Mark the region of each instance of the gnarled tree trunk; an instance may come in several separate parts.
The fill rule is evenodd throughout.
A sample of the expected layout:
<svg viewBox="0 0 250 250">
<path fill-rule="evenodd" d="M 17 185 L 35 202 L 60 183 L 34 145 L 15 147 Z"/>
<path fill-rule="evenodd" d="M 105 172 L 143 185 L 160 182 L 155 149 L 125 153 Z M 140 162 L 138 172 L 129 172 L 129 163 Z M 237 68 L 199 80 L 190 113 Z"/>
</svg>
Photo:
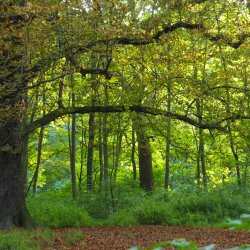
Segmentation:
<svg viewBox="0 0 250 250">
<path fill-rule="evenodd" d="M 16 227 L 27 227 L 34 226 L 34 224 L 28 213 L 25 203 L 24 185 L 25 179 L 25 169 L 22 163 L 22 139 L 18 130 L 20 123 L 16 121 L 12 121 L 6 123 L 0 127 L 0 140 L 1 144 L 0 151 L 0 215 L 0 229 L 8 229 Z"/>
</svg>

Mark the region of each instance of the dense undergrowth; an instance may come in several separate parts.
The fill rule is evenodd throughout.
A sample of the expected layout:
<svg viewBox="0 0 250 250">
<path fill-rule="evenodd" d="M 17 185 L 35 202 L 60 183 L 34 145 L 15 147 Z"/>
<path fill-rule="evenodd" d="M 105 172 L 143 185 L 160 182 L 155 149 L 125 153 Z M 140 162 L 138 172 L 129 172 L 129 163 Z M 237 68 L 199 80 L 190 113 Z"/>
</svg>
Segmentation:
<svg viewBox="0 0 250 250">
<path fill-rule="evenodd" d="M 192 226 L 197 225 L 202 226 L 213 225 L 229 218 L 238 218 L 241 214 L 250 212 L 249 195 L 245 189 L 233 188 L 231 186 L 214 189 L 210 191 L 202 190 L 187 190 L 184 192 L 170 192 L 166 193 L 161 190 L 157 190 L 151 194 L 146 193 L 138 189 L 121 186 L 116 188 L 116 193 L 112 196 L 107 192 L 82 192 L 75 201 L 72 199 L 70 193 L 61 191 L 51 192 L 53 191 L 41 192 L 34 196 L 28 197 L 27 201 L 29 209 L 36 222 L 41 226 L 54 228 L 67 227 L 79 227 L 97 225 L 106 225 L 131 226 L 139 224 L 164 225 L 188 225 Z"/>
<path fill-rule="evenodd" d="M 117 186 L 112 196 L 107 192 L 83 192 L 79 194 L 77 199 L 72 199 L 70 192 L 62 191 L 53 191 L 39 192 L 36 196 L 30 195 L 27 199 L 27 203 L 31 214 L 40 227 L 45 228 L 54 228 L 73 227 L 61 238 L 66 244 L 71 245 L 78 241 L 82 241 L 84 237 L 83 233 L 76 228 L 80 227 L 100 225 L 111 226 L 131 226 L 139 224 L 172 225 L 206 226 L 210 225 L 229 228 L 250 230 L 250 209 L 249 194 L 247 189 L 237 188 L 233 186 L 229 186 L 213 189 L 209 191 L 203 190 L 191 190 L 165 192 L 161 190 L 156 190 L 153 193 L 149 194 L 137 188 L 132 188 L 123 185 Z M 34 231 L 16 230 L 0 233 L 0 250 L 36 250 L 53 245 L 55 241 L 55 233 L 50 229 L 39 229 Z M 151 246 L 147 249 L 161 249 L 160 247 L 168 245 L 173 245 L 177 249 L 199 249 L 196 243 L 181 241 L 175 241 L 171 242 L 162 242 Z M 249 245 L 245 248 L 241 247 L 236 249 L 248 249 Z M 208 246 L 203 249 L 211 249 Z M 140 249 L 135 247 L 131 249 Z"/>
</svg>

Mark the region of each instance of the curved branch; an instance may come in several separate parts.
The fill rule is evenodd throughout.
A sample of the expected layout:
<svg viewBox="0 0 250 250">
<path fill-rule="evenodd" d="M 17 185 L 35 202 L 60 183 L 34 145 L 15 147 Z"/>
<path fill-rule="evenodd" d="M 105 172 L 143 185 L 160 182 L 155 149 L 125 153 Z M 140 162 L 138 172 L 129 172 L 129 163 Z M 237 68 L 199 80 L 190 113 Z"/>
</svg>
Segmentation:
<svg viewBox="0 0 250 250">
<path fill-rule="evenodd" d="M 111 39 L 104 39 L 92 42 L 87 44 L 87 45 L 77 48 L 72 48 L 71 50 L 74 54 L 89 51 L 91 48 L 96 46 L 100 44 L 110 44 L 133 45 L 138 46 L 142 45 L 146 45 L 154 43 L 158 41 L 162 35 L 173 32 L 174 31 L 180 28 L 183 28 L 191 30 L 195 29 L 199 30 L 204 33 L 204 37 L 211 41 L 212 42 L 216 42 L 220 40 L 224 40 L 227 45 L 233 48 L 237 49 L 240 45 L 244 43 L 246 39 L 250 37 L 250 34 L 244 34 L 238 37 L 238 41 L 237 42 L 227 41 L 223 34 L 218 34 L 220 35 L 215 36 L 207 32 L 207 28 L 201 23 L 194 24 L 182 22 L 177 22 L 177 23 L 170 25 L 163 25 L 163 28 L 152 36 L 151 38 L 147 39 L 142 39 L 123 37 Z M 201 0 L 201 2 L 205 2 L 203 1 Z"/>
<path fill-rule="evenodd" d="M 156 116 L 159 115 L 167 117 L 172 119 L 176 119 L 197 127 L 205 129 L 210 129 L 225 130 L 219 123 L 203 124 L 199 123 L 188 116 L 166 111 L 162 109 L 153 108 L 145 106 L 131 105 L 133 106 L 94 106 L 76 107 L 60 108 L 51 112 L 47 114 L 43 117 L 38 119 L 25 127 L 25 134 L 29 133 L 40 127 L 48 124 L 53 121 L 54 121 L 58 118 L 68 114 L 73 114 L 77 113 L 81 114 L 94 113 L 111 113 L 132 112 L 138 112 L 152 115 Z"/>
</svg>

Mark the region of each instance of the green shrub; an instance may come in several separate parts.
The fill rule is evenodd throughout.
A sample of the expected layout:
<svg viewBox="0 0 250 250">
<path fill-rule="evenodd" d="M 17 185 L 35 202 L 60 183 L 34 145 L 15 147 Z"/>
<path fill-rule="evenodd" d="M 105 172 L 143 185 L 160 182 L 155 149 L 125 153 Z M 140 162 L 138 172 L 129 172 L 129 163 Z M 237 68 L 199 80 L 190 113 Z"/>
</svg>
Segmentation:
<svg viewBox="0 0 250 250">
<path fill-rule="evenodd" d="M 133 212 L 134 211 L 129 211 L 125 209 L 121 210 L 118 211 L 118 212 L 111 214 L 105 222 L 105 225 L 112 226 L 131 226 L 139 224 L 135 215 Z"/>
<path fill-rule="evenodd" d="M 79 196 L 79 200 L 82 199 L 83 201 L 84 206 L 89 214 L 89 215 L 95 219 L 104 219 L 108 218 L 112 211 L 111 206 L 111 201 L 109 195 L 107 195 L 103 192 L 99 193 L 87 193 L 80 197 Z M 80 202 L 82 201 L 77 201 Z"/>
<path fill-rule="evenodd" d="M 178 210 L 183 217 L 181 223 L 184 224 L 200 225 L 211 224 L 221 221 L 221 218 L 232 217 L 236 217 L 248 210 L 248 206 L 245 201 L 244 197 L 240 195 L 232 195 L 231 193 L 221 190 L 214 190 L 209 192 L 207 191 L 201 191 L 188 194 L 173 194 L 168 202 L 169 202 L 174 210 Z"/>
<path fill-rule="evenodd" d="M 171 225 L 175 224 L 175 218 L 179 216 L 176 216 L 176 212 L 172 210 L 173 209 L 164 202 L 157 203 L 149 202 L 145 203 L 138 208 L 135 212 L 135 215 L 139 224 L 161 225 Z"/>
<path fill-rule="evenodd" d="M 79 206 L 73 201 L 69 197 L 68 201 L 58 199 L 54 199 L 48 194 L 44 195 L 39 195 L 35 197 L 30 197 L 28 200 L 28 205 L 30 212 L 32 216 L 38 224 L 38 225 L 43 226 L 54 228 L 69 227 L 77 227 L 88 226 L 94 223 L 89 215 L 85 209 Z"/>
<path fill-rule="evenodd" d="M 60 191 L 54 192 L 46 192 L 39 194 L 35 197 L 28 197 L 28 206 L 32 215 L 39 225 L 53 227 L 78 227 L 92 225 L 113 225 L 128 226 L 138 224 L 153 224 L 176 225 L 209 225 L 217 223 L 224 218 L 237 218 L 240 214 L 249 212 L 249 204 L 246 192 L 237 191 L 220 188 L 208 191 L 200 189 L 190 190 L 183 192 L 170 191 L 166 193 L 163 189 L 157 190 L 151 194 L 149 194 L 135 187 L 130 187 L 120 184 L 115 187 L 112 201 L 110 193 L 101 192 L 97 193 L 93 192 L 87 192 L 80 194 L 76 201 L 72 200 L 70 193 L 64 193 Z"/>
</svg>

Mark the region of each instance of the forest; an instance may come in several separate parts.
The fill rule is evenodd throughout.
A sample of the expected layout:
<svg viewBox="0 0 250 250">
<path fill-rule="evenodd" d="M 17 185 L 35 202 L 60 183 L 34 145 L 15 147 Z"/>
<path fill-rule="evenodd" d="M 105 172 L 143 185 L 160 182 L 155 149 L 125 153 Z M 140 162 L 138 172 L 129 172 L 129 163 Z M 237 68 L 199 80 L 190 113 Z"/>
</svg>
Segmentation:
<svg viewBox="0 0 250 250">
<path fill-rule="evenodd" d="M 23 250 L 44 249 L 156 249 L 250 249 L 250 38 L 250 2 L 245 0 L 13 0 L 0 0 L 0 250 L 11 249 Z"/>
</svg>

